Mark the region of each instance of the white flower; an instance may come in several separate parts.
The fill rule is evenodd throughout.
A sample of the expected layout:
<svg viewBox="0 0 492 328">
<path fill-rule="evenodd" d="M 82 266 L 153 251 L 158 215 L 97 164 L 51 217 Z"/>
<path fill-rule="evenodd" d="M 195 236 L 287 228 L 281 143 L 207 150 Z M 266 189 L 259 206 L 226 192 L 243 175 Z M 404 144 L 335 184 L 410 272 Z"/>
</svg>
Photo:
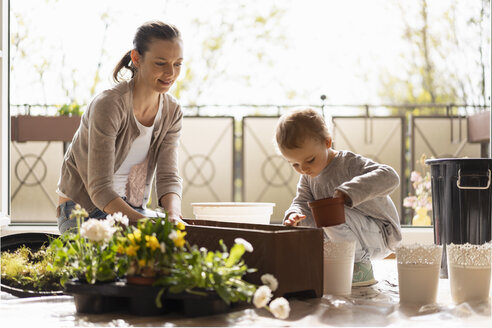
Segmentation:
<svg viewBox="0 0 492 328">
<path fill-rule="evenodd" d="M 288 301 L 284 298 L 283 297 L 279 297 L 272 301 L 269 306 L 272 313 L 275 317 L 280 319 L 284 319 L 288 318 L 290 311 L 290 307 Z"/>
<path fill-rule="evenodd" d="M 172 230 L 170 234 L 169 233 L 168 238 L 174 241 L 175 240 L 178 238 L 177 232 L 174 230 Z"/>
<path fill-rule="evenodd" d="M 112 224 L 114 224 L 116 222 L 122 225 L 127 226 L 128 226 L 129 222 L 129 220 L 127 216 L 122 214 L 121 212 L 116 212 L 111 215 L 110 213 L 106 218 L 108 220 L 112 220 Z"/>
<path fill-rule="evenodd" d="M 242 238 L 237 238 L 233 241 L 237 244 L 242 244 L 247 252 L 253 252 L 253 246 L 249 242 Z"/>
<path fill-rule="evenodd" d="M 102 241 L 106 242 L 110 240 L 115 230 L 115 228 L 111 226 L 111 222 L 107 220 L 90 219 L 82 223 L 80 231 L 81 236 L 93 241 L 98 242 Z"/>
<path fill-rule="evenodd" d="M 162 253 L 165 253 L 166 251 L 166 246 L 164 242 L 161 242 L 160 245 L 160 249 Z"/>
<path fill-rule="evenodd" d="M 261 308 L 267 305 L 269 302 L 272 296 L 271 290 L 268 286 L 262 285 L 264 286 L 259 287 L 256 291 L 253 298 L 253 303 L 257 308 Z"/>
<path fill-rule="evenodd" d="M 269 274 L 263 274 L 261 277 L 261 279 L 262 283 L 266 285 L 273 291 L 275 291 L 278 287 L 278 282 L 276 278 L 273 275 Z"/>
</svg>

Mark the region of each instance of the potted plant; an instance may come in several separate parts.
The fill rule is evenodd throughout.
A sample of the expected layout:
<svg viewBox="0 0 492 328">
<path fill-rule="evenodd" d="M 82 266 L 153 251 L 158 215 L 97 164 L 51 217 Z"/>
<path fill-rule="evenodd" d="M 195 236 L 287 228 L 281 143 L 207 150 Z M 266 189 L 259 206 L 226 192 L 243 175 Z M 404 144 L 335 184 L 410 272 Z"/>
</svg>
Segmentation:
<svg viewBox="0 0 492 328">
<path fill-rule="evenodd" d="M 77 232 L 67 232 L 51 242 L 49 249 L 54 252 L 53 267 L 62 270 L 62 275 L 61 282 L 63 286 L 67 280 L 72 278 L 76 278 L 86 283 L 93 284 L 97 282 L 113 281 L 125 275 L 127 270 L 127 260 L 123 257 L 119 256 L 118 249 L 117 238 L 122 234 L 124 227 L 128 225 L 128 218 L 120 213 L 113 215 L 108 215 L 105 220 L 89 219 L 83 222 L 83 219 L 88 217 L 88 213 L 77 204 L 71 214 L 71 218 L 76 217 L 78 224 Z"/>
<path fill-rule="evenodd" d="M 60 283 L 60 279 L 62 275 L 60 270 L 56 270 L 51 269 L 51 264 L 53 260 L 54 254 L 44 245 L 37 250 L 23 244 L 16 249 L 3 251 L 0 260 L 1 266 L 2 290 L 19 297 L 29 297 L 53 295 L 60 295 L 63 293 Z"/>
<path fill-rule="evenodd" d="M 128 268 L 126 273 L 127 283 L 146 284 L 152 284 L 158 277 L 169 274 L 173 263 L 173 254 L 179 253 L 184 245 L 185 228 L 182 223 L 175 224 L 168 220 L 167 217 L 150 218 L 146 218 L 139 220 L 136 226 L 128 226 L 122 234 L 117 236 L 117 245 L 118 253 L 122 255 L 126 259 Z"/>
<path fill-rule="evenodd" d="M 427 226 L 431 225 L 431 214 L 428 213 L 432 210 L 432 201 L 431 178 L 430 173 L 425 164 L 426 156 L 424 153 L 418 162 L 421 166 L 423 171 L 425 172 L 423 176 L 420 172 L 416 171 L 411 172 L 410 180 L 415 191 L 415 195 L 410 195 L 404 198 L 403 206 L 414 209 L 415 214 L 412 219 L 412 225 L 421 226 Z"/>
<path fill-rule="evenodd" d="M 11 117 L 11 140 L 19 142 L 36 141 L 61 141 L 68 142 L 72 141 L 73 136 L 80 124 L 82 112 L 78 103 L 75 102 L 59 106 L 57 116 L 29 115 L 19 115 Z"/>
<path fill-rule="evenodd" d="M 78 205 L 70 216 L 77 218 L 80 228 L 75 232 L 70 232 L 53 241 L 50 246 L 55 255 L 53 266 L 61 269 L 64 274 L 62 281 L 68 293 L 74 295 L 77 312 L 101 313 L 124 309 L 136 315 L 158 315 L 178 306 L 187 317 L 225 312 L 232 303 L 254 301 L 255 306 L 266 308 L 279 318 L 285 318 L 288 313 L 288 302 L 284 299 L 277 299 L 268 304 L 275 289 L 278 284 L 271 275 L 265 275 L 264 283 L 269 285 L 270 294 L 266 292 L 266 286 L 257 289 L 256 285 L 242 280 L 245 274 L 257 270 L 249 268 L 242 259 L 244 253 L 253 251 L 252 244 L 241 238 L 237 238 L 230 250 L 220 241 L 221 250 L 211 251 L 196 245 L 190 245 L 186 240 L 186 226 L 182 223 L 173 223 L 165 217 L 140 219 L 136 226 L 128 226 L 128 218 L 120 213 L 110 215 L 104 220 L 89 219 L 81 223 L 82 219 L 87 218 L 87 212 Z M 136 286 L 131 279 L 136 277 L 145 278 L 147 286 Z M 71 276 L 79 279 L 67 281 Z M 126 280 L 114 281 L 126 276 Z"/>
<path fill-rule="evenodd" d="M 243 301 L 250 301 L 256 289 L 256 286 L 243 280 L 243 276 L 247 273 L 256 271 L 256 269 L 248 268 L 241 256 L 247 251 L 252 252 L 252 246 L 248 242 L 241 238 L 237 238 L 234 244 L 229 251 L 222 240 L 219 241 L 222 251 L 208 251 L 206 248 L 195 245 L 191 245 L 185 241 L 183 251 L 173 253 L 173 265 L 170 270 L 169 275 L 163 276 L 157 280 L 156 285 L 163 286 L 165 290 L 171 293 L 178 293 L 185 292 L 198 295 L 205 295 L 210 292 L 213 292 L 220 296 L 226 304 Z"/>
</svg>

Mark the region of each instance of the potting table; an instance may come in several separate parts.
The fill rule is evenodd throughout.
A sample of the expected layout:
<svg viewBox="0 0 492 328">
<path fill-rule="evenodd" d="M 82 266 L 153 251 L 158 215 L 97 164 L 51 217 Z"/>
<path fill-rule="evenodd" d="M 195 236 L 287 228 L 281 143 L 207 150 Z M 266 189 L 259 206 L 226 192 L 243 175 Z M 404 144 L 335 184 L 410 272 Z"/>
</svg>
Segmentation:
<svg viewBox="0 0 492 328">
<path fill-rule="evenodd" d="M 136 316 L 125 313 L 115 313 L 94 315 L 76 313 L 73 296 L 57 296 L 23 299 L 14 297 L 4 292 L 0 292 L 0 321 L 3 327 L 22 327 L 26 326 L 41 327 L 77 327 L 82 326 L 113 327 L 196 326 L 339 326 L 351 327 L 355 326 L 418 327 L 440 326 L 445 327 L 489 327 L 492 321 L 491 312 L 491 302 L 476 304 L 465 303 L 457 306 L 452 303 L 448 279 L 440 279 L 437 305 L 420 308 L 406 308 L 399 306 L 397 271 L 396 260 L 374 261 L 375 276 L 379 281 L 375 286 L 354 288 L 350 297 L 337 297 L 325 294 L 322 298 L 300 299 L 290 299 L 291 314 L 287 320 L 276 319 L 264 309 L 256 309 L 252 306 L 239 307 L 225 314 L 190 318 L 174 313 L 153 317 Z"/>
</svg>

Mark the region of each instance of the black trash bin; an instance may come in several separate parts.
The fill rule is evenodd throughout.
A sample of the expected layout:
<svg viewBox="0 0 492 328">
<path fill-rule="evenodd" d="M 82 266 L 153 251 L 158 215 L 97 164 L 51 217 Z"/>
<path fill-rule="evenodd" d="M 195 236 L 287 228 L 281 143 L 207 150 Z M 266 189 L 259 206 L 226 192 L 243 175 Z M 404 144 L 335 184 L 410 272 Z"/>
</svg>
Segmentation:
<svg viewBox="0 0 492 328">
<path fill-rule="evenodd" d="M 492 159 L 482 158 L 447 158 L 427 160 L 426 164 L 430 165 L 432 182 L 432 199 L 434 234 L 434 243 L 443 246 L 441 269 L 441 277 L 447 278 L 448 274 L 447 269 L 446 245 L 451 243 L 458 244 L 468 243 L 473 244 L 484 244 L 492 239 L 491 229 L 492 205 L 492 192 L 491 181 Z"/>
</svg>

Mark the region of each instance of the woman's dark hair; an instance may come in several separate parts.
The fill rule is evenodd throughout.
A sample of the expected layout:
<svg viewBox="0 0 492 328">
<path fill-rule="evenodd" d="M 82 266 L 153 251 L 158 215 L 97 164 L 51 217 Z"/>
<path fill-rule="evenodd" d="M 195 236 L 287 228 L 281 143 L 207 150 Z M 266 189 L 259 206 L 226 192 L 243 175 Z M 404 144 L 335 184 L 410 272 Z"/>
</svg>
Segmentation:
<svg viewBox="0 0 492 328">
<path fill-rule="evenodd" d="M 145 23 L 138 28 L 133 41 L 133 48 L 138 51 L 139 54 L 144 55 L 148 50 L 151 43 L 154 39 L 165 40 L 172 40 L 181 38 L 181 35 L 179 31 L 175 26 L 158 21 L 151 21 Z M 136 72 L 136 67 L 133 66 L 131 59 L 131 50 L 124 55 L 113 70 L 113 78 L 115 82 L 119 82 L 120 71 L 125 68 L 131 71 L 132 79 Z"/>
</svg>

